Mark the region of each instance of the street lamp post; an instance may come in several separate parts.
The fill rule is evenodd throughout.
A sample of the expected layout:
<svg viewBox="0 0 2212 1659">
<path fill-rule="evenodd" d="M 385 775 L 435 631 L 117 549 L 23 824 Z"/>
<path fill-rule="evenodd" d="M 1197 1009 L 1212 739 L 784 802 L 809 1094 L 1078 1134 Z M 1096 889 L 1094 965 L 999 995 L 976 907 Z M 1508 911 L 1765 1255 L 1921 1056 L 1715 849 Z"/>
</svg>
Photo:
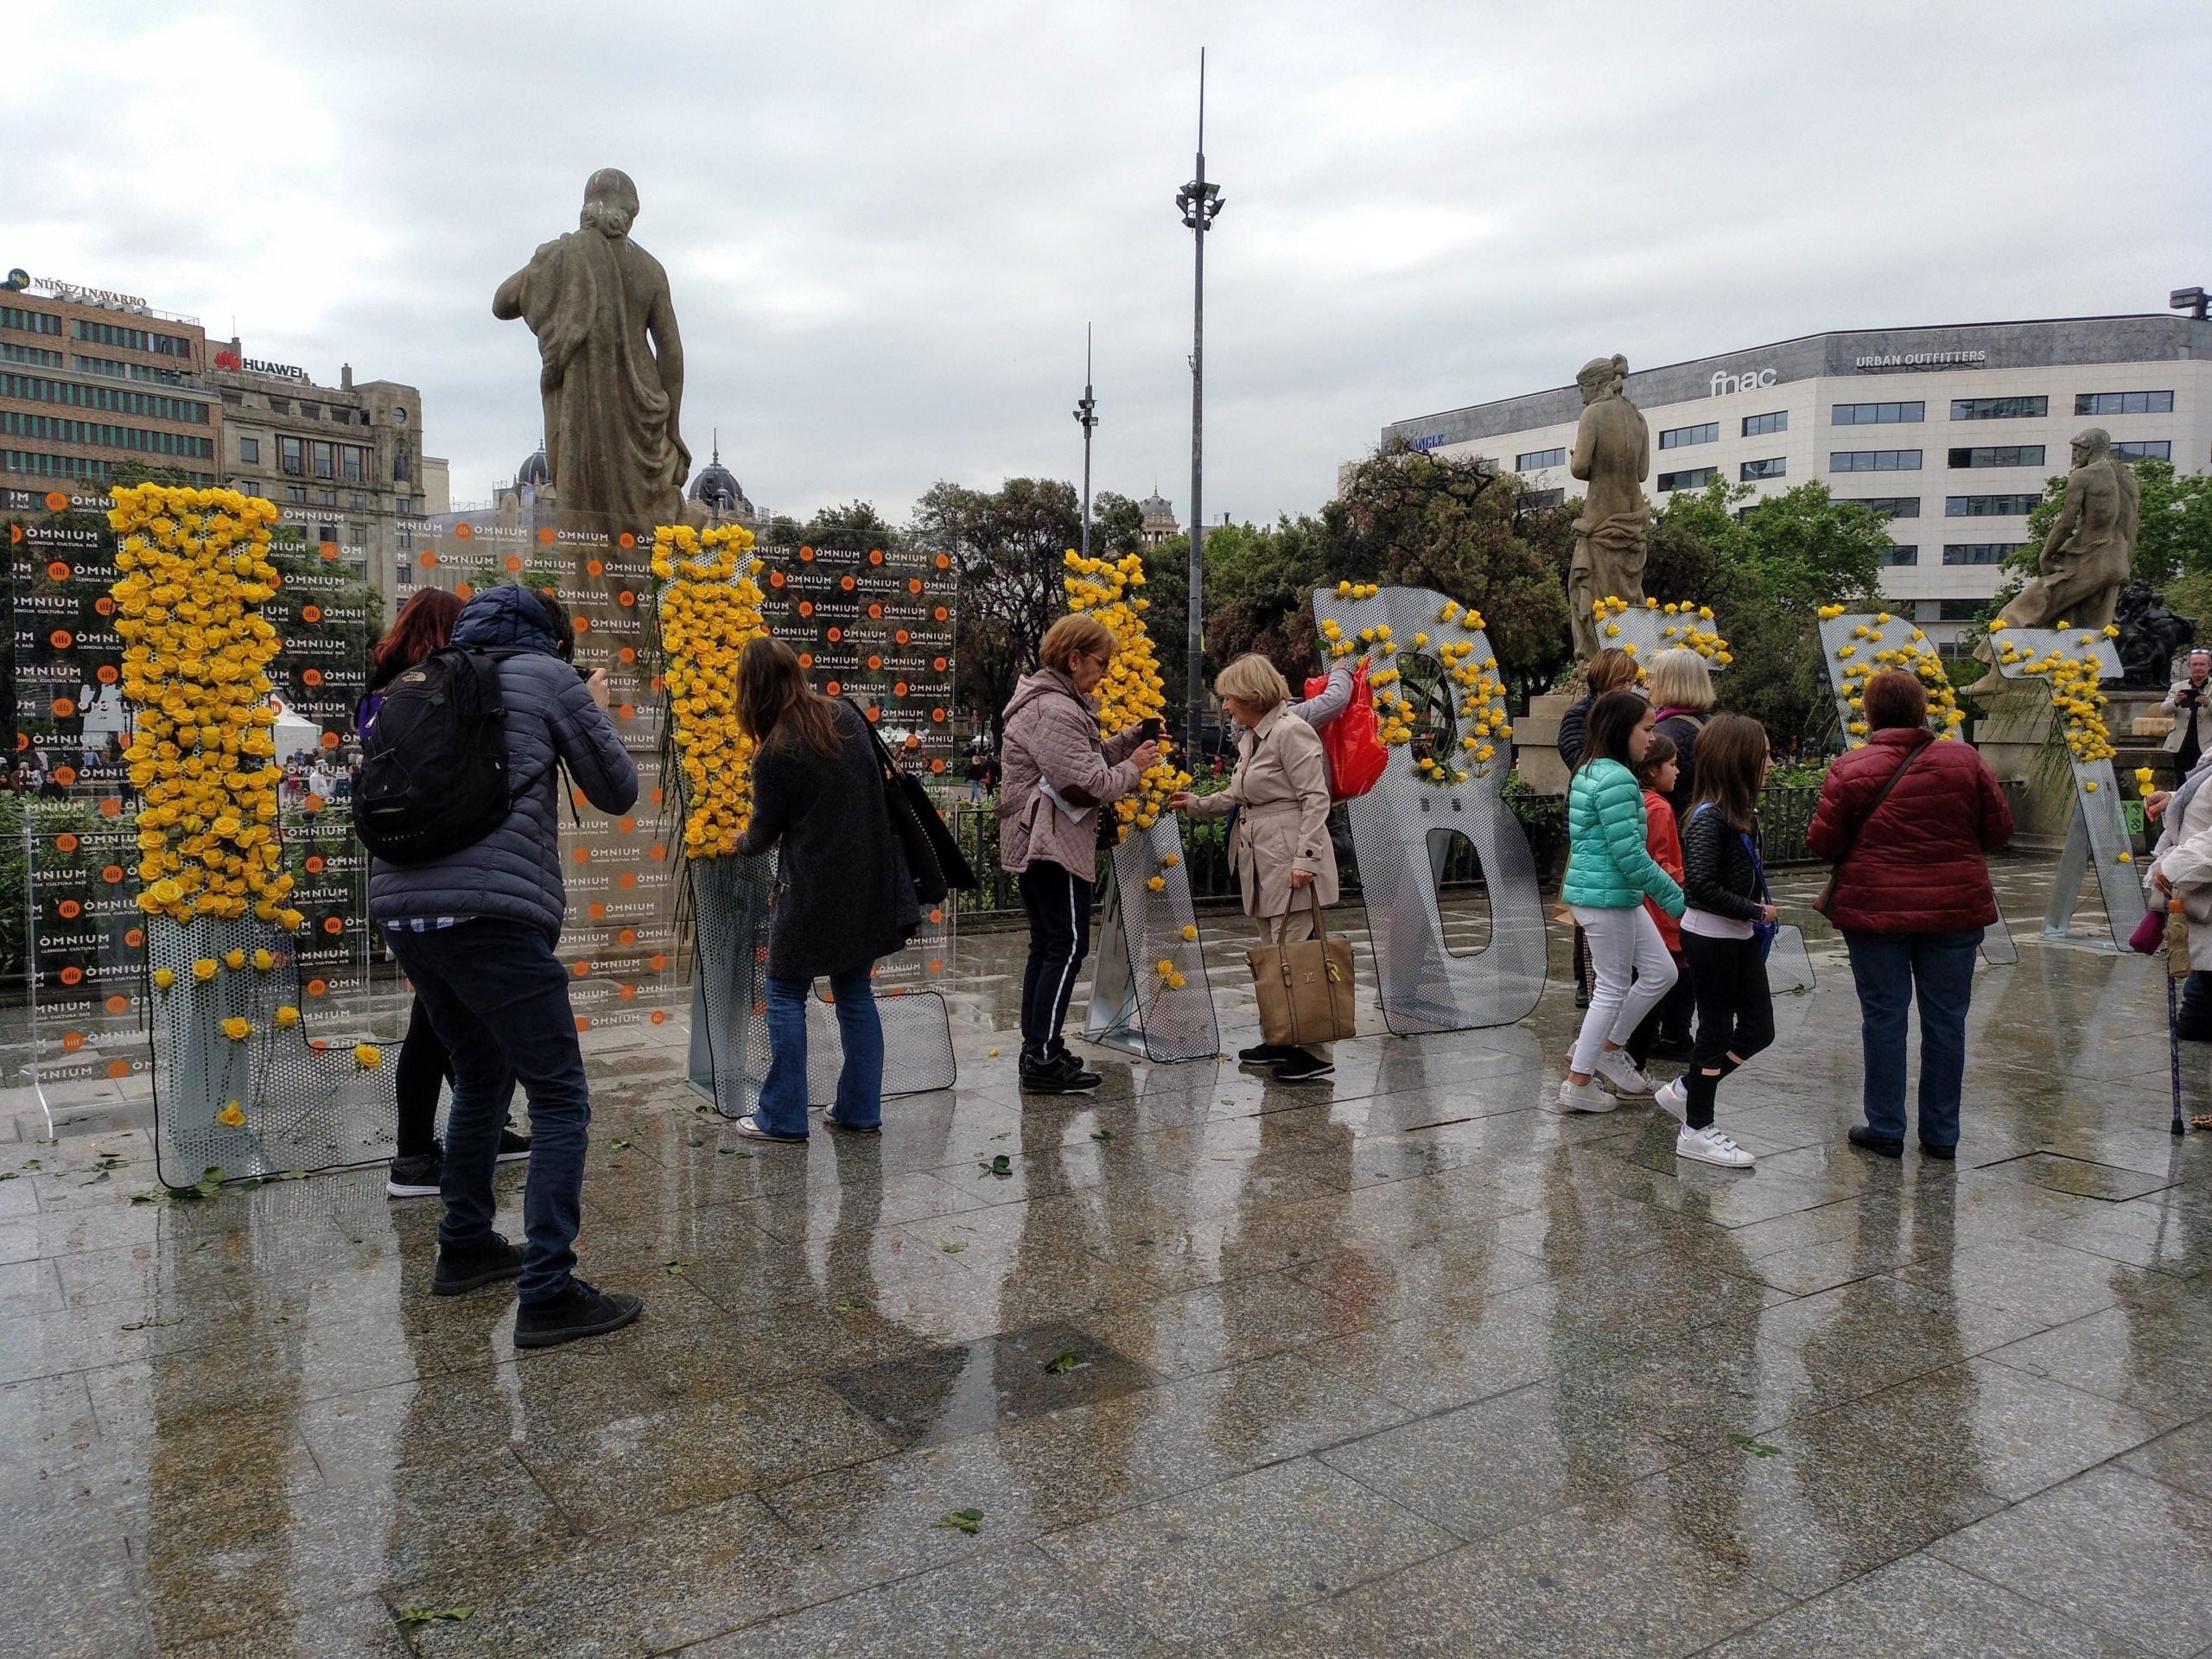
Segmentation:
<svg viewBox="0 0 2212 1659">
<path fill-rule="evenodd" d="M 1091 380 L 1090 327 L 1086 325 L 1086 379 L 1083 395 L 1072 414 L 1084 430 L 1083 487 L 1080 551 L 1084 559 L 1090 557 L 1092 505 L 1091 480 L 1091 441 L 1093 429 L 1098 423 Z"/>
<path fill-rule="evenodd" d="M 1204 141 L 1205 51 L 1201 51 L 1198 132 L 1195 178 L 1178 192 L 1176 200 L 1185 226 L 1193 230 L 1195 251 L 1193 347 L 1190 360 L 1192 378 L 1191 530 L 1189 551 L 1185 753 L 1195 756 L 1201 730 L 1205 701 L 1203 680 L 1203 546 L 1205 532 L 1202 493 L 1203 451 L 1203 317 L 1205 238 L 1224 201 L 1218 187 L 1206 179 Z"/>
</svg>

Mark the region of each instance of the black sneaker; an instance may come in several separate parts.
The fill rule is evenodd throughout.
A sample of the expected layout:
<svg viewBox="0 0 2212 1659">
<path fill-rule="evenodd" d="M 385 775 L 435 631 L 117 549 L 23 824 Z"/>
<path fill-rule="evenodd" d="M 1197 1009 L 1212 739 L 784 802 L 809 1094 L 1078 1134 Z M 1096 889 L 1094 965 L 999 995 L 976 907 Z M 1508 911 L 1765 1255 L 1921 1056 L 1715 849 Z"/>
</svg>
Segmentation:
<svg viewBox="0 0 2212 1659">
<path fill-rule="evenodd" d="M 1322 1079 L 1332 1075 L 1334 1068 L 1331 1060 L 1296 1049 L 1290 1058 L 1279 1062 L 1273 1068 L 1272 1075 L 1278 1081 L 1295 1083 Z"/>
<path fill-rule="evenodd" d="M 1847 1141 L 1854 1147 L 1887 1158 L 1901 1158 L 1904 1142 L 1900 1137 L 1884 1135 L 1873 1131 L 1869 1125 L 1861 1124 L 1852 1127 L 1847 1133 Z"/>
<path fill-rule="evenodd" d="M 545 1348 L 615 1331 L 635 1321 L 643 1311 L 643 1298 L 632 1294 L 600 1292 L 579 1278 L 573 1277 L 562 1294 L 546 1300 L 524 1304 L 518 1308 L 514 1338 L 517 1348 Z"/>
<path fill-rule="evenodd" d="M 515 1133 L 511 1128 L 502 1128 L 495 1162 L 526 1160 L 530 1154 L 531 1143 L 531 1137 Z"/>
<path fill-rule="evenodd" d="M 429 1153 L 391 1160 L 388 1171 L 387 1194 L 393 1198 L 435 1196 L 441 1192 L 442 1165 L 442 1151 L 435 1148 Z"/>
<path fill-rule="evenodd" d="M 1286 1046 L 1264 1043 L 1240 1050 L 1237 1056 L 1239 1064 L 1258 1065 L 1268 1065 L 1288 1059 L 1296 1051 Z"/>
<path fill-rule="evenodd" d="M 1920 1142 L 1920 1150 L 1924 1156 L 1944 1161 L 1955 1161 L 1956 1151 L 1956 1143 L 1945 1145 L 1923 1141 Z"/>
<path fill-rule="evenodd" d="M 462 1294 L 497 1281 L 518 1277 L 523 1265 L 524 1249 L 510 1243 L 503 1236 L 493 1233 L 480 1243 L 461 1247 L 441 1246 L 431 1287 L 435 1294 L 447 1297 Z"/>
<path fill-rule="evenodd" d="M 1065 1052 L 1045 1057 L 1024 1056 L 1020 1067 L 1020 1087 L 1027 1092 L 1055 1095 L 1083 1094 L 1098 1087 L 1103 1079 L 1099 1075 L 1084 1070 L 1071 1053 Z"/>
</svg>

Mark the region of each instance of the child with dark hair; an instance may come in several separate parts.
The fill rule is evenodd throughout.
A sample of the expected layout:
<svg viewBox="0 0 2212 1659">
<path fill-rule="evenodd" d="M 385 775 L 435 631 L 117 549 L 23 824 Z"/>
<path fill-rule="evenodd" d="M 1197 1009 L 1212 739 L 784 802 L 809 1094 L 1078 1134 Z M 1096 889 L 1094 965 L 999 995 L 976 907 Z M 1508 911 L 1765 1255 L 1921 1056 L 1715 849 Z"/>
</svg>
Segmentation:
<svg viewBox="0 0 2212 1659">
<path fill-rule="evenodd" d="M 1777 917 L 1757 849 L 1757 803 L 1770 761 L 1766 735 L 1758 721 L 1738 715 L 1715 715 L 1699 737 L 1696 797 L 1683 830 L 1685 908 L 1681 941 L 1696 997 L 1697 1025 L 1691 1071 L 1658 1092 L 1658 1104 L 1681 1117 L 1675 1155 L 1725 1167 L 1749 1167 L 1755 1156 L 1713 1126 L 1719 1082 L 1774 1041 L 1775 1029 L 1765 962 Z"/>
<path fill-rule="evenodd" d="M 1693 1001 L 1690 976 L 1683 958 L 1679 923 L 1648 897 L 1644 906 L 1660 932 L 1676 971 L 1676 981 L 1662 1001 L 1646 1014 L 1624 1047 L 1638 1073 L 1644 1072 L 1651 1058 L 1687 1060 L 1690 1054 Z M 1680 884 L 1683 875 L 1683 855 L 1678 825 L 1669 798 L 1677 774 L 1677 752 L 1669 736 L 1655 729 L 1637 773 L 1643 789 L 1647 823 L 1646 847 L 1656 862 Z"/>
</svg>

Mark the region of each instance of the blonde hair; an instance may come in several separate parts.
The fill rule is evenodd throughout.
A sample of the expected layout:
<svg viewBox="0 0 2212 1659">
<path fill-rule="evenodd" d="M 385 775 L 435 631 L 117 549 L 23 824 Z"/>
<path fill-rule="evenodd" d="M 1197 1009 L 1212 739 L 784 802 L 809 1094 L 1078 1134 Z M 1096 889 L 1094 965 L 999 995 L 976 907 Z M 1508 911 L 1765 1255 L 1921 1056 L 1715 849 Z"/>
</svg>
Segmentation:
<svg viewBox="0 0 2212 1659">
<path fill-rule="evenodd" d="M 1263 714 L 1287 700 L 1290 690 L 1283 677 L 1270 660 L 1259 653 L 1247 653 L 1227 664 L 1218 675 L 1214 688 L 1218 697 L 1235 697 L 1254 705 Z"/>
<path fill-rule="evenodd" d="M 1716 699 L 1707 664 L 1697 652 L 1681 646 L 1662 651 L 1650 663 L 1647 689 L 1651 702 L 1659 709 L 1681 708 L 1701 712 L 1712 709 Z"/>
<path fill-rule="evenodd" d="M 1039 653 L 1044 666 L 1065 674 L 1071 672 L 1072 659 L 1079 653 L 1112 658 L 1117 642 L 1110 630 L 1091 615 L 1077 613 L 1060 617 L 1047 628 L 1040 642 Z"/>
</svg>

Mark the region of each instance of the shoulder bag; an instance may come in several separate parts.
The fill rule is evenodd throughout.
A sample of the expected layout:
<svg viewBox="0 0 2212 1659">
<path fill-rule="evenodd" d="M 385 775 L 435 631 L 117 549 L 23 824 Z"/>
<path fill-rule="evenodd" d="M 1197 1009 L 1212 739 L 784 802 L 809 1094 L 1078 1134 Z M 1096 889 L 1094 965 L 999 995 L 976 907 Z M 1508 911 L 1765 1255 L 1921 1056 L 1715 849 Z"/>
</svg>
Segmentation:
<svg viewBox="0 0 2212 1659">
<path fill-rule="evenodd" d="M 1261 1017 L 1263 1041 L 1274 1046 L 1300 1047 L 1351 1038 L 1356 1034 L 1351 941 L 1327 932 L 1315 887 L 1306 887 L 1317 937 L 1292 944 L 1265 944 L 1249 951 Z"/>
<path fill-rule="evenodd" d="M 1930 744 L 1921 744 L 1910 752 L 1878 791 L 1849 843 L 1837 857 L 1828 878 L 1814 901 L 1815 911 L 1832 919 L 1842 868 L 1897 782 Z"/>
<path fill-rule="evenodd" d="M 925 906 L 941 903 L 951 890 L 975 890 L 979 884 L 954 835 L 944 823 L 921 782 L 898 766 L 874 724 L 868 721 L 865 712 L 848 698 L 845 704 L 859 715 L 874 747 L 882 772 L 885 802 L 891 825 L 903 851 L 918 901 Z"/>
</svg>

